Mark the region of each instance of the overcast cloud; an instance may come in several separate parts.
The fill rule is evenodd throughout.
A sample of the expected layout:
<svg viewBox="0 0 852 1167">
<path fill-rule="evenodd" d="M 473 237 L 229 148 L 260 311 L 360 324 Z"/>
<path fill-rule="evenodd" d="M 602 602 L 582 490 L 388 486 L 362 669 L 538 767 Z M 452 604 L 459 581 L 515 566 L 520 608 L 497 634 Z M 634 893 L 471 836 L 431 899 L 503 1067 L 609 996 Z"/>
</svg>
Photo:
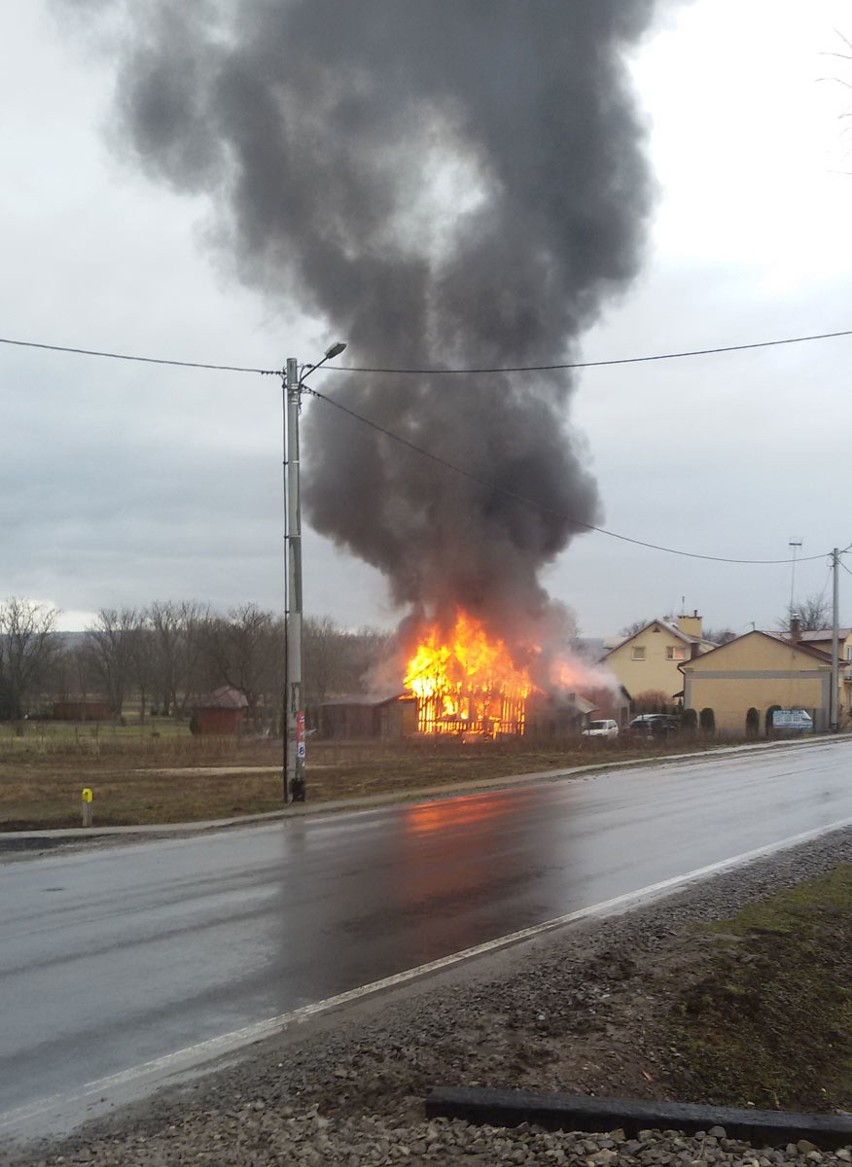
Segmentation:
<svg viewBox="0 0 852 1167">
<path fill-rule="evenodd" d="M 852 285 L 852 162 L 839 118 L 850 91 L 823 78 L 833 73 L 851 80 L 852 64 L 823 54 L 840 50 L 847 5 L 827 0 L 694 0 L 646 45 L 632 66 L 651 127 L 652 162 L 660 190 L 649 259 L 637 283 L 583 340 L 583 358 L 597 360 L 849 329 Z M 281 388 L 275 378 L 175 369 L 0 346 L 2 453 L 0 461 L 0 596 L 29 596 L 61 607 L 64 627 L 81 627 L 99 607 L 195 598 L 225 609 L 250 600 L 276 610 L 283 602 Z M 334 323 L 269 304 L 240 287 L 205 240 L 213 224 L 204 198 L 180 196 L 146 180 L 110 138 L 114 65 L 43 0 L 14 0 L 0 45 L 0 148 L 5 167 L 0 222 L 0 337 L 196 361 L 280 368 L 288 355 L 312 362 L 338 335 Z M 827 581 L 826 551 L 852 543 L 846 467 L 852 409 L 847 384 L 852 338 L 745 353 L 584 371 L 571 406 L 598 484 L 607 529 L 638 539 L 716 557 L 784 559 L 791 539 L 803 539 L 796 592 L 821 592 Z M 792 568 L 733 566 L 671 556 L 591 533 L 577 538 L 544 576 L 549 592 L 575 609 L 582 631 L 604 636 L 637 618 L 697 607 L 712 626 L 770 626 L 789 600 Z M 310 533 L 305 545 L 305 608 L 351 625 L 397 620 L 381 576 Z"/>
</svg>

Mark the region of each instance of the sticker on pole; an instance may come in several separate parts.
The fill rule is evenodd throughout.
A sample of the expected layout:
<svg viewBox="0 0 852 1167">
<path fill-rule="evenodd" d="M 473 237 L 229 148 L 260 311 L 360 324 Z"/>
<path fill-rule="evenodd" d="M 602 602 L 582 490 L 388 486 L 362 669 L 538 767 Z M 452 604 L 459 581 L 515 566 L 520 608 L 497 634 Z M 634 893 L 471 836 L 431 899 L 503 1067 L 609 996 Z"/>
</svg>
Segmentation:
<svg viewBox="0 0 852 1167">
<path fill-rule="evenodd" d="M 305 741 L 297 742 L 297 750 L 296 748 L 297 757 L 304 760 L 306 756 L 306 750 Z"/>
</svg>

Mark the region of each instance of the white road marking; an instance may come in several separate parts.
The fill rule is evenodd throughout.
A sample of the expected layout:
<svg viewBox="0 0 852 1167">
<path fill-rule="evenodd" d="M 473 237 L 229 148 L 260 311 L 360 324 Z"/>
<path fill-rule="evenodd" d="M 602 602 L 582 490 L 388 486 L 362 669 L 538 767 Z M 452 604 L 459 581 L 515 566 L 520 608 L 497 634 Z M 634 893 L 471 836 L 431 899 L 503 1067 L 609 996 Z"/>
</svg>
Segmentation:
<svg viewBox="0 0 852 1167">
<path fill-rule="evenodd" d="M 76 1091 L 52 1096 L 0 1114 L 0 1133 L 30 1133 L 37 1121 L 39 1137 L 73 1117 L 75 1126 L 123 1101 L 141 1097 L 160 1083 L 256 1043 L 321 1014 L 452 967 L 466 961 L 503 949 L 588 918 L 616 913 L 660 897 L 680 887 L 718 875 L 755 860 L 852 826 L 852 817 L 826 825 L 659 882 L 594 905 L 588 906 L 320 1001 L 204 1041 L 106 1077 L 88 1083 Z M 93 1113 L 82 1113 L 85 1106 Z"/>
</svg>

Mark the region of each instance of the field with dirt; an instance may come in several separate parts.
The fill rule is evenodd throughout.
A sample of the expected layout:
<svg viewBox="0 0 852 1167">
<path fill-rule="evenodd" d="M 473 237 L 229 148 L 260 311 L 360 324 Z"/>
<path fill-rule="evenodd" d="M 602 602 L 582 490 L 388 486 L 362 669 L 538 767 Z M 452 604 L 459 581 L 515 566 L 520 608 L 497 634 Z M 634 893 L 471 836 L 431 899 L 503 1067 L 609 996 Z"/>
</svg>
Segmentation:
<svg viewBox="0 0 852 1167">
<path fill-rule="evenodd" d="M 81 790 L 92 789 L 94 826 L 143 825 L 200 821 L 276 811 L 283 805 L 282 742 L 270 739 L 193 737 L 186 727 L 165 721 L 144 726 L 23 726 L 0 734 L 0 831 L 70 828 L 81 824 Z M 307 773 L 307 794 L 311 803 L 391 793 L 403 796 L 431 787 L 638 758 L 646 759 L 708 748 L 700 743 L 672 739 L 666 742 L 574 738 L 464 744 L 458 739 L 381 743 L 310 742 Z"/>
</svg>

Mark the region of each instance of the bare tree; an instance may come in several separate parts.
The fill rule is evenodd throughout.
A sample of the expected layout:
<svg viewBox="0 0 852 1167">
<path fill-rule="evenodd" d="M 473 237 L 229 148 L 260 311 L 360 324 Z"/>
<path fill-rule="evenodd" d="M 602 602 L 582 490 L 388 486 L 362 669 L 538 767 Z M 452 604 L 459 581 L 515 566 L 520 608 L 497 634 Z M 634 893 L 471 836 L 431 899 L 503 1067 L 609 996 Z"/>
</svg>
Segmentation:
<svg viewBox="0 0 852 1167">
<path fill-rule="evenodd" d="M 209 617 L 209 608 L 193 600 L 180 603 L 155 601 L 146 613 L 146 624 L 150 631 L 152 693 L 162 713 L 166 715 L 183 711 L 191 698 L 199 692 L 203 629 Z"/>
<path fill-rule="evenodd" d="M 831 83 L 845 90 L 845 94 L 838 93 L 841 103 L 836 116 L 841 124 L 838 142 L 841 151 L 840 160 L 840 173 L 850 174 L 849 161 L 852 145 L 849 141 L 852 137 L 852 105 L 850 101 L 849 91 L 852 91 L 852 69 L 849 64 L 852 60 L 852 41 L 838 29 L 834 29 L 835 33 L 843 47 L 823 54 L 843 63 L 839 67 L 840 72 L 819 79 Z"/>
<path fill-rule="evenodd" d="M 645 619 L 637 620 L 619 630 L 619 635 L 624 639 L 628 639 L 635 635 L 648 625 L 652 621 Z"/>
<path fill-rule="evenodd" d="M 153 638 L 146 613 L 141 611 L 137 625 L 132 631 L 129 644 L 130 668 L 134 686 L 139 698 L 140 708 L 140 720 L 144 721 L 147 713 L 149 697 L 154 687 L 155 661 Z"/>
<path fill-rule="evenodd" d="M 801 631 L 813 631 L 826 629 L 832 625 L 832 611 L 831 604 L 824 593 L 815 593 L 795 601 L 787 607 L 784 616 L 780 617 L 776 624 L 777 629 L 781 631 L 789 631 L 792 618 L 798 618 Z"/>
<path fill-rule="evenodd" d="M 342 659 L 341 648 L 341 629 L 329 616 L 306 618 L 303 625 L 303 664 L 305 699 L 306 705 L 323 704 L 333 693 L 342 694 L 340 681 Z"/>
<path fill-rule="evenodd" d="M 57 643 L 48 665 L 43 684 L 45 689 L 56 699 L 64 700 L 86 698 L 98 683 L 93 674 L 92 664 L 85 640 L 54 633 L 53 638 Z"/>
<path fill-rule="evenodd" d="M 58 647 L 53 635 L 58 612 L 45 605 L 24 599 L 13 597 L 0 605 L 0 715 L 17 721 L 22 718 L 47 673 L 51 661 Z"/>
<path fill-rule="evenodd" d="M 702 639 L 709 641 L 714 644 L 719 645 L 725 644 L 737 638 L 737 633 L 733 630 L 727 627 L 716 628 L 707 628 L 702 635 Z"/>
<path fill-rule="evenodd" d="M 87 630 L 87 647 L 94 671 L 107 698 L 113 714 L 120 715 L 129 689 L 133 687 L 135 658 L 135 639 L 142 625 L 142 617 L 135 608 L 113 609 L 103 608 L 98 613 L 96 623 Z"/>
<path fill-rule="evenodd" d="M 657 712 L 662 713 L 670 713 L 674 707 L 670 697 L 664 692 L 660 690 L 647 690 L 637 694 L 633 700 L 633 710 L 635 714 L 644 714 Z"/>
<path fill-rule="evenodd" d="M 250 721 L 257 725 L 265 708 L 273 715 L 280 709 L 283 690 L 283 630 L 273 614 L 262 610 L 256 604 L 250 603 L 230 611 L 227 618 L 210 618 L 205 626 L 205 653 L 210 675 L 243 693 L 248 702 L 248 714 Z"/>
<path fill-rule="evenodd" d="M 365 626 L 355 631 L 343 629 L 327 616 L 307 618 L 304 623 L 303 634 L 305 701 L 306 706 L 321 704 L 333 696 L 365 694 L 369 685 L 369 677 L 387 651 L 393 637 L 388 632 Z"/>
</svg>

